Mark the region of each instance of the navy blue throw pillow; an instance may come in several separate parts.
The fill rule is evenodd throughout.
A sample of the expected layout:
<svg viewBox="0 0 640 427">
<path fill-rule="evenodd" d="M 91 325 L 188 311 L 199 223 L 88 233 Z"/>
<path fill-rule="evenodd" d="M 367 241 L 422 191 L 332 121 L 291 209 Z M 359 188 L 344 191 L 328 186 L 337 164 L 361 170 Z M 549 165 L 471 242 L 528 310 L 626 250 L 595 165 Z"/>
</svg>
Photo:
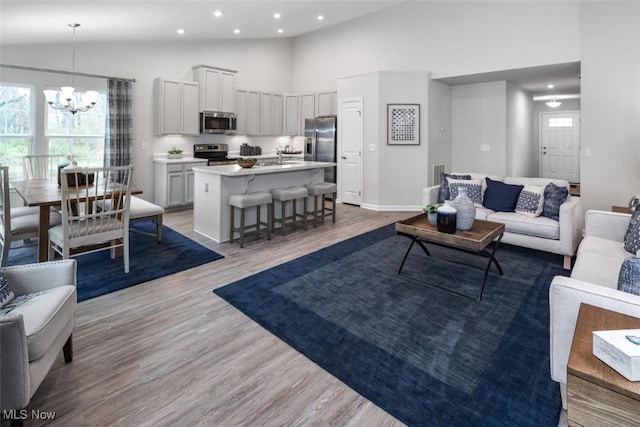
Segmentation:
<svg viewBox="0 0 640 427">
<path fill-rule="evenodd" d="M 450 192 L 447 177 L 454 179 L 459 179 L 470 180 L 472 176 L 468 175 L 454 174 L 447 174 L 442 172 L 440 176 L 440 185 L 437 203 L 442 203 L 446 200 L 450 200 Z"/>
<path fill-rule="evenodd" d="M 640 258 L 636 257 L 627 257 L 623 263 L 619 275 L 617 289 L 635 295 L 640 295 Z"/>
<path fill-rule="evenodd" d="M 541 215 L 555 220 L 559 220 L 559 216 L 560 206 L 564 203 L 568 196 L 569 192 L 567 188 L 557 186 L 553 183 L 549 183 L 545 188 L 544 193 L 544 197 L 543 210 Z"/>
<path fill-rule="evenodd" d="M 515 210 L 520 192 L 525 187 L 522 185 L 518 185 L 506 184 L 500 181 L 494 181 L 487 177 L 486 180 L 487 187 L 484 194 L 483 206 L 489 209 L 500 212 L 515 212 Z"/>
</svg>

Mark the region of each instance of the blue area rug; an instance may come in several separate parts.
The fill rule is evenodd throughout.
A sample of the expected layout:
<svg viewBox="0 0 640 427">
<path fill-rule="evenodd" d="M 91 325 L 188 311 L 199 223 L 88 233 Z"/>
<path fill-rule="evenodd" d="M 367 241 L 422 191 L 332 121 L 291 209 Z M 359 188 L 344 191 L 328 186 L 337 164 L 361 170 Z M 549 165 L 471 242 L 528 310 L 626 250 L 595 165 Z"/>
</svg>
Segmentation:
<svg viewBox="0 0 640 427">
<path fill-rule="evenodd" d="M 395 234 L 393 224 L 334 245 L 218 289 L 214 292 L 365 397 L 404 423 L 414 426 L 557 426 L 561 404 L 558 385 L 549 378 L 549 322 L 548 287 L 554 275 L 567 275 L 560 256 L 506 245 L 500 247 L 496 255 L 506 275 L 500 277 L 493 266 L 481 302 L 474 301 L 482 281 L 487 259 L 440 247 L 428 246 L 433 256 L 429 257 L 415 244 L 400 276 L 395 273 L 411 240 Z M 428 285 L 430 283 L 445 286 L 474 298 L 465 298 Z"/>
<path fill-rule="evenodd" d="M 122 258 L 111 259 L 109 249 L 89 254 L 77 256 L 78 279 L 77 288 L 79 302 L 132 286 L 194 267 L 223 258 L 223 256 L 163 225 L 162 243 L 158 244 L 155 237 L 135 232 L 130 232 L 130 273 L 124 273 L 124 266 Z M 37 262 L 37 245 L 32 245 L 13 248 L 9 254 L 8 265 L 17 265 Z M 141 222 L 135 224 L 131 229 L 148 233 L 155 232 L 155 224 L 148 222 Z"/>
</svg>

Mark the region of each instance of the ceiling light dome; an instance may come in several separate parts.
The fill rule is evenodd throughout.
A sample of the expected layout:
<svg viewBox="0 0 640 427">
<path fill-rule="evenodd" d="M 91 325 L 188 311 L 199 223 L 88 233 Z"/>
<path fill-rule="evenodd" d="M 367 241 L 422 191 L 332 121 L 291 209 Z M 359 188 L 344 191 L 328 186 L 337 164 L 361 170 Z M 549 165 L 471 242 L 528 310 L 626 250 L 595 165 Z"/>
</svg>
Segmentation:
<svg viewBox="0 0 640 427">
<path fill-rule="evenodd" d="M 551 100 L 546 103 L 547 106 L 551 108 L 556 108 L 560 106 L 561 104 L 560 100 L 559 102 L 554 96 Z"/>
</svg>

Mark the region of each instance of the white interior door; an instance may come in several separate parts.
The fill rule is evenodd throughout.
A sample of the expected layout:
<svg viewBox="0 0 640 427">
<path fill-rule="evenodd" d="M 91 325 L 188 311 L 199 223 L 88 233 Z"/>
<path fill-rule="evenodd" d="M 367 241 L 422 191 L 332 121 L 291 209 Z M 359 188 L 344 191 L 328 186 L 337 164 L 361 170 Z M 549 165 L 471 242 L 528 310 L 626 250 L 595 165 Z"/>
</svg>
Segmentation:
<svg viewBox="0 0 640 427">
<path fill-rule="evenodd" d="M 542 113 L 540 122 L 541 176 L 547 178 L 562 179 L 574 183 L 579 183 L 580 179 L 580 114 L 576 112 Z"/>
<path fill-rule="evenodd" d="M 358 205 L 362 204 L 362 156 L 363 134 L 362 103 L 361 99 L 340 100 L 340 106 L 339 135 L 338 140 L 340 144 L 340 154 L 338 160 L 340 175 L 340 202 Z"/>
</svg>

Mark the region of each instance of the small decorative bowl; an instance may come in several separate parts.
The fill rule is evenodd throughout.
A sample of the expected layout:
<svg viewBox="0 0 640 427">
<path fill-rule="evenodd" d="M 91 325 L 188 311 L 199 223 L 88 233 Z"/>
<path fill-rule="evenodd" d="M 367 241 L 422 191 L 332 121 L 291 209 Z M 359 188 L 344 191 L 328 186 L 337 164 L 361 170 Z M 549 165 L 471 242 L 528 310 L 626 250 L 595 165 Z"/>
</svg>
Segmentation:
<svg viewBox="0 0 640 427">
<path fill-rule="evenodd" d="M 257 160 L 252 158 L 240 158 L 238 159 L 237 160 L 237 164 L 243 168 L 250 168 L 254 166 L 256 164 Z"/>
</svg>

